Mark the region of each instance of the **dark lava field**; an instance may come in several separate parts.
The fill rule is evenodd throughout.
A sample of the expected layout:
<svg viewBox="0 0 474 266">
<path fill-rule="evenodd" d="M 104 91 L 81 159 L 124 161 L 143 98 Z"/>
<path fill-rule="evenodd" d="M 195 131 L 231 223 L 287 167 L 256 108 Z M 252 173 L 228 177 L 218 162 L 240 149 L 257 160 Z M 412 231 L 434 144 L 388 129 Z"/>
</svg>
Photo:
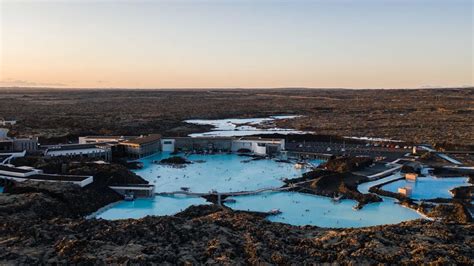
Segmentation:
<svg viewBox="0 0 474 266">
<path fill-rule="evenodd" d="M 361 136 L 391 138 L 420 143 L 470 145 L 474 145 L 474 88 L 466 88 L 389 90 L 300 89 L 260 89 L 222 90 L 216 89 L 182 90 L 105 90 L 1 88 L 0 93 L 0 116 L 15 117 L 19 122 L 15 134 L 41 134 L 44 143 L 67 139 L 74 140 L 78 135 L 95 134 L 133 134 L 160 133 L 171 136 L 181 136 L 189 133 L 209 129 L 183 123 L 182 120 L 194 118 L 204 119 L 258 117 L 279 114 L 298 114 L 304 116 L 298 119 L 278 121 L 280 126 L 302 130 L 313 131 L 317 134 L 326 134 L 346 136 Z"/>
</svg>

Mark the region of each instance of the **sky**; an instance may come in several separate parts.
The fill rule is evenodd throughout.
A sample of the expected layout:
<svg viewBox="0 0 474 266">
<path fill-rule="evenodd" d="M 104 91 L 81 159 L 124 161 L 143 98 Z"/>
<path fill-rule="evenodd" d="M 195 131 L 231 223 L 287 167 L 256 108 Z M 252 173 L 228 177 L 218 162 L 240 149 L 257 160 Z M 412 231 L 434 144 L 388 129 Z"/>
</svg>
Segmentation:
<svg viewBox="0 0 474 266">
<path fill-rule="evenodd" d="M 274 1 L 266 0 L 122 1 L 96 0 L 44 1 L 0 0 L 0 86 L 107 88 L 271 88 L 294 87 L 329 88 L 403 88 L 473 86 L 473 41 L 474 8 L 473 0 L 313 0 Z"/>
</svg>

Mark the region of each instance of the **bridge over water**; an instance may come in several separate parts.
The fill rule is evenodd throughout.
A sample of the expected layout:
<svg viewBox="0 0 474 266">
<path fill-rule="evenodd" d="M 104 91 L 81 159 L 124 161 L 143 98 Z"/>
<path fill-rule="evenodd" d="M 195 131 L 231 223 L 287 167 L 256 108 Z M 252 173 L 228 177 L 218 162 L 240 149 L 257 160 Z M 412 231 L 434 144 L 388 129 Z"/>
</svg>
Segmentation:
<svg viewBox="0 0 474 266">
<path fill-rule="evenodd" d="M 218 192 L 214 191 L 206 192 L 195 192 L 180 190 L 181 191 L 165 192 L 159 192 L 154 194 L 157 195 L 177 195 L 182 194 L 180 195 L 195 196 L 201 197 L 204 196 L 210 196 L 214 195 L 221 196 L 237 196 L 258 194 L 259 193 L 273 191 L 271 192 L 278 191 L 288 190 L 291 188 L 289 187 L 271 187 L 269 188 L 263 188 L 255 190 L 247 191 L 225 192 Z"/>
</svg>

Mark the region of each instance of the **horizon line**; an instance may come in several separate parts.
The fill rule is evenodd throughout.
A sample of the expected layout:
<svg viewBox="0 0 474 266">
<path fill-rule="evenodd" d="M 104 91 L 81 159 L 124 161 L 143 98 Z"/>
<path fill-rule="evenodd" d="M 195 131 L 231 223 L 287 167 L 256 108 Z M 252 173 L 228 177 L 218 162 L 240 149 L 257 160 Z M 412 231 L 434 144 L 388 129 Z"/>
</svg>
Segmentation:
<svg viewBox="0 0 474 266">
<path fill-rule="evenodd" d="M 404 87 L 398 88 L 394 87 L 384 88 L 386 87 L 374 88 L 360 88 L 338 87 L 198 87 L 194 88 L 190 87 L 168 88 L 152 88 L 136 87 L 138 88 L 130 87 L 59 87 L 37 86 L 0 86 L 0 90 L 5 89 L 38 90 L 174 90 L 184 90 L 182 91 L 191 90 L 425 90 L 448 89 L 474 89 L 474 85 L 464 85 L 462 86 L 437 86 L 415 87 Z"/>
</svg>

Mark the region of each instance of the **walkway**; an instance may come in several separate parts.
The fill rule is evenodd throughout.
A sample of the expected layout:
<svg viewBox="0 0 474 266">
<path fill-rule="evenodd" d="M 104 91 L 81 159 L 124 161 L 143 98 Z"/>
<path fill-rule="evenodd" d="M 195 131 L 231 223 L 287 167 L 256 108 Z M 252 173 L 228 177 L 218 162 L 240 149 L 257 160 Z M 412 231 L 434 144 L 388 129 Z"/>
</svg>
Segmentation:
<svg viewBox="0 0 474 266">
<path fill-rule="evenodd" d="M 198 197 L 215 195 L 226 196 L 233 196 L 252 195 L 257 194 L 259 193 L 273 191 L 271 192 L 279 191 L 288 190 L 291 188 L 289 187 L 274 187 L 272 188 L 264 188 L 256 190 L 250 191 L 225 192 L 216 192 L 218 191 L 213 192 L 209 192 L 205 193 L 201 192 L 181 191 L 165 192 L 159 192 L 154 194 L 157 195 L 179 195 L 177 194 L 192 196 L 198 196 Z"/>
<path fill-rule="evenodd" d="M 357 188 L 359 192 L 365 194 L 369 193 L 369 189 L 374 186 L 387 182 L 402 178 L 402 176 L 398 173 L 386 177 L 384 178 L 369 182 L 366 182 L 359 185 L 358 186 Z"/>
<path fill-rule="evenodd" d="M 182 191 L 164 192 L 158 192 L 154 194 L 157 195 L 179 195 L 177 194 L 192 196 L 198 196 L 198 197 L 214 195 L 227 196 L 235 196 L 252 195 L 264 192 L 273 192 L 289 190 L 298 186 L 302 184 L 314 181 L 314 179 L 309 179 L 311 180 L 307 180 L 295 183 L 292 183 L 291 186 L 285 187 L 277 187 L 263 188 L 255 190 L 249 191 L 226 192 L 221 192 L 213 191 L 205 193 L 203 192 L 196 192 L 186 191 L 180 190 Z"/>
</svg>

